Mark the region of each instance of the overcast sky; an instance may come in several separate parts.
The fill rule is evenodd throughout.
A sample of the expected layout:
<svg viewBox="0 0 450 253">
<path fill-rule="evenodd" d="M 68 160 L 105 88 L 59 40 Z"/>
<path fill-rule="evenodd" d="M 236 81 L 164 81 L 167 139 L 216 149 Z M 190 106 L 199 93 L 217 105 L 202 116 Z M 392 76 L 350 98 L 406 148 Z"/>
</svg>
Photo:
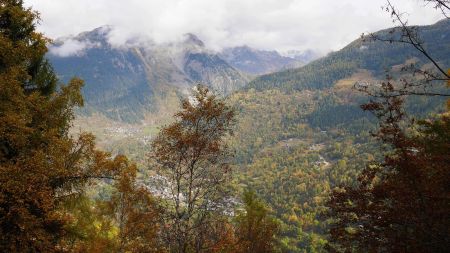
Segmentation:
<svg viewBox="0 0 450 253">
<path fill-rule="evenodd" d="M 51 38 L 73 35 L 105 25 L 114 26 L 114 32 L 110 38 L 113 43 L 120 44 L 131 38 L 138 36 L 148 37 L 157 42 L 167 42 L 179 39 L 181 35 L 190 32 L 195 34 L 206 43 L 208 47 L 215 49 L 231 46 L 246 45 L 261 49 L 274 49 L 279 51 L 312 49 L 324 52 L 339 49 L 358 37 L 361 33 L 386 28 L 392 25 L 389 15 L 380 8 L 385 4 L 385 0 L 129 0 L 125 1 L 113 0 L 25 0 L 26 6 L 31 6 L 41 13 L 41 23 L 38 29 Z M 424 4 L 424 0 L 391 0 L 400 10 L 407 13 L 411 24 L 431 24 L 442 18 L 440 12 Z"/>
</svg>

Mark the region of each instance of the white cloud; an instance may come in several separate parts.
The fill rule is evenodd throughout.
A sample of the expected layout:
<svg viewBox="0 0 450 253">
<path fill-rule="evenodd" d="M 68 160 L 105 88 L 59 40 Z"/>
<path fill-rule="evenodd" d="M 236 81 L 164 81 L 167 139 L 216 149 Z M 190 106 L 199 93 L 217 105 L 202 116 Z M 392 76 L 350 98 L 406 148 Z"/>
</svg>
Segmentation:
<svg viewBox="0 0 450 253">
<path fill-rule="evenodd" d="M 58 44 L 50 46 L 49 49 L 49 53 L 60 57 L 76 56 L 80 56 L 83 55 L 84 51 L 87 49 L 92 48 L 98 46 L 98 44 L 87 41 L 80 41 L 73 39 L 66 39 L 62 44 Z"/>
<path fill-rule="evenodd" d="M 110 38 L 112 42 L 119 45 L 124 43 L 131 38 L 144 37 L 150 38 L 157 42 L 168 42 L 180 39 L 181 35 L 190 32 L 199 36 L 209 47 L 217 49 L 224 47 L 246 44 L 261 49 L 275 49 L 283 51 L 293 49 L 300 50 L 313 49 L 322 51 L 337 50 L 358 37 L 361 33 L 386 28 L 392 25 L 389 15 L 381 10 L 381 6 L 385 4 L 385 0 L 217 0 L 130 0 L 126 1 L 110 0 L 25 0 L 26 4 L 33 7 L 41 13 L 42 22 L 39 28 L 50 37 L 55 38 L 90 30 L 103 25 L 110 25 L 114 27 Z M 424 0 L 391 0 L 403 12 L 409 12 L 410 24 L 431 24 L 442 18 L 441 14 L 430 6 L 425 6 Z"/>
</svg>

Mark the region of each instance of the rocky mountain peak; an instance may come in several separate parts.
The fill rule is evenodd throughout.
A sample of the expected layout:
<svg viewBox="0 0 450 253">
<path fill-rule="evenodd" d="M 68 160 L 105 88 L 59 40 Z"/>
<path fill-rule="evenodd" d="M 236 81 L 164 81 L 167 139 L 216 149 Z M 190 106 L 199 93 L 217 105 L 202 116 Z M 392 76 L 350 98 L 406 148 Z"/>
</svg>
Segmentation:
<svg viewBox="0 0 450 253">
<path fill-rule="evenodd" d="M 183 35 L 183 43 L 185 44 L 197 46 L 203 48 L 205 47 L 205 45 L 203 41 L 201 40 L 195 35 L 191 33 L 187 33 Z"/>
</svg>

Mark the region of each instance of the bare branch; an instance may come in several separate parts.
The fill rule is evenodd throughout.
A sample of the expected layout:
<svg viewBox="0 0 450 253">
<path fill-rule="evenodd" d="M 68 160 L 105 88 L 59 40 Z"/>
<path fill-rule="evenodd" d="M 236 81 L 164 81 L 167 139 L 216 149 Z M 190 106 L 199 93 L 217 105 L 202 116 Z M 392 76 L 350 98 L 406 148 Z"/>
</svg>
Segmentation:
<svg viewBox="0 0 450 253">
<path fill-rule="evenodd" d="M 431 3 L 434 4 L 433 8 L 438 9 L 439 9 L 446 18 L 449 18 L 449 14 L 446 12 L 450 12 L 450 1 L 448 0 L 423 0 L 427 3 Z"/>
<path fill-rule="evenodd" d="M 376 34 L 370 33 L 369 36 L 372 40 L 376 41 L 380 41 L 394 43 L 403 43 L 411 45 L 431 62 L 436 68 L 443 77 L 437 79 L 444 80 L 450 80 L 450 76 L 446 70 L 431 56 L 429 52 L 425 49 L 424 44 L 420 37 L 418 32 L 418 28 L 413 26 L 409 26 L 407 21 L 403 17 L 405 13 L 399 12 L 392 4 L 389 0 L 388 0 L 387 5 L 383 8 L 389 12 L 392 18 L 394 23 L 399 23 L 399 26 L 394 28 L 389 31 L 390 37 L 382 37 Z M 441 1 L 431 0 L 427 2 L 434 2 L 440 7 L 448 9 L 448 1 Z"/>
</svg>

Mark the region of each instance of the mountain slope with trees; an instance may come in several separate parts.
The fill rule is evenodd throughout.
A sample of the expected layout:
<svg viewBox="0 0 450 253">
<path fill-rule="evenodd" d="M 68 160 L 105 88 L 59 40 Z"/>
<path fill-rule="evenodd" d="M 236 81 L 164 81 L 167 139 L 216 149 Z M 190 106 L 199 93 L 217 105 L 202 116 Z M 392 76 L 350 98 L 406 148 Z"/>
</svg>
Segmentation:
<svg viewBox="0 0 450 253">
<path fill-rule="evenodd" d="M 168 94 L 186 94 L 196 84 L 203 83 L 220 92 L 226 94 L 244 86 L 249 81 L 248 77 L 228 64 L 215 53 L 206 49 L 203 43 L 195 35 L 187 34 L 181 43 L 172 45 L 156 45 L 150 42 L 134 45 L 129 45 L 120 47 L 111 45 L 108 38 L 111 27 L 101 27 L 89 32 L 82 33 L 77 36 L 60 39 L 50 48 L 49 59 L 59 77 L 64 81 L 73 76 L 77 76 L 85 80 L 85 86 L 82 92 L 86 99 L 86 107 L 84 111 L 88 115 L 95 113 L 100 113 L 112 119 L 127 122 L 139 122 L 143 120 L 146 113 L 159 110 L 158 99 Z M 71 51 L 69 47 L 73 44 L 81 48 L 77 51 Z"/>
<path fill-rule="evenodd" d="M 380 41 L 368 41 L 370 38 L 361 38 L 354 41 L 339 51 L 330 53 L 326 56 L 315 61 L 303 67 L 261 76 L 250 82 L 246 87 L 247 90 L 253 88 L 257 90 L 274 89 L 279 89 L 284 91 L 288 91 L 308 89 L 323 89 L 332 87 L 338 80 L 347 78 L 354 74 L 360 69 L 365 69 L 370 71 L 375 77 L 384 78 L 385 70 L 390 70 L 394 66 L 403 64 L 410 59 L 415 59 L 417 65 L 423 65 L 427 63 L 427 59 L 413 48 L 408 45 L 399 43 L 387 43 Z M 444 19 L 433 25 L 419 27 L 418 34 L 425 42 L 425 46 L 430 53 L 438 61 L 445 65 L 449 65 L 450 45 L 450 20 Z M 389 33 L 390 29 L 376 32 L 376 35 L 382 36 Z"/>
<path fill-rule="evenodd" d="M 364 164 L 381 162 L 383 158 L 381 147 L 387 145 L 372 138 L 372 134 L 377 128 L 377 119 L 371 114 L 360 109 L 360 105 L 370 102 L 368 96 L 354 88 L 354 84 L 382 84 L 386 73 L 399 78 L 407 78 L 409 73 L 401 68 L 410 66 L 413 58 L 417 68 L 423 67 L 428 62 L 421 54 L 407 45 L 390 44 L 382 41 L 365 42 L 357 40 L 340 51 L 327 56 L 301 68 L 272 74 L 260 77 L 251 82 L 245 89 L 230 96 L 230 102 L 235 105 L 239 113 L 237 137 L 233 141 L 236 148 L 236 165 L 242 172 L 236 178 L 237 184 L 254 188 L 259 196 L 267 201 L 281 225 L 280 248 L 287 252 L 323 252 L 327 244 L 329 224 L 333 221 L 325 216 L 329 194 L 334 189 L 339 197 L 339 186 L 356 184 Z M 449 66 L 449 20 L 443 20 L 432 26 L 419 27 L 419 31 L 423 31 L 429 41 L 428 48 L 443 66 Z M 404 110 L 412 117 L 426 117 L 446 112 L 444 97 L 409 96 L 405 101 Z M 336 238 L 344 234 L 345 229 L 342 224 L 334 226 Z M 350 207 L 342 207 L 343 215 L 355 211 Z M 389 34 L 389 29 L 374 34 Z M 353 220 L 343 220 L 348 226 Z M 446 90 L 439 84 L 437 90 Z"/>
</svg>

